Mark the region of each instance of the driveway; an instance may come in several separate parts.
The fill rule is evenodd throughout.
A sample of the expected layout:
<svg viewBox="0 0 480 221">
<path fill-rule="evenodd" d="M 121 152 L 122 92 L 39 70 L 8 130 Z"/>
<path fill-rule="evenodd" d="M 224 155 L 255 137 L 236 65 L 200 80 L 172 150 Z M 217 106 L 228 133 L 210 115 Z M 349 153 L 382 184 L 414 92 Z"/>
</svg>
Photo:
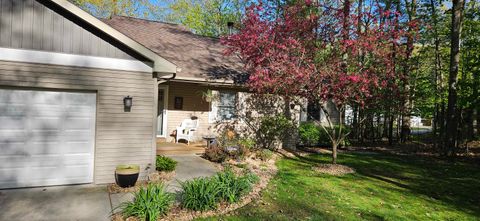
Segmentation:
<svg viewBox="0 0 480 221">
<path fill-rule="evenodd" d="M 70 186 L 62 186 L 18 189 L 0 190 L 0 220 L 33 220 L 88 220 L 110 220 L 109 218 L 112 208 L 109 195 L 106 190 L 106 186 L 80 185 L 74 185 Z"/>
</svg>

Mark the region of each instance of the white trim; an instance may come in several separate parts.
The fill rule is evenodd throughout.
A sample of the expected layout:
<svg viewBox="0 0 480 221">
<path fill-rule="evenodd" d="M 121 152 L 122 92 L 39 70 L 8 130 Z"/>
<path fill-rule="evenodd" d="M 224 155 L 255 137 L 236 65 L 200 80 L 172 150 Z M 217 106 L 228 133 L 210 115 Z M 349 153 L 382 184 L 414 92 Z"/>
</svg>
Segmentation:
<svg viewBox="0 0 480 221">
<path fill-rule="evenodd" d="M 169 86 L 167 85 L 159 85 L 158 88 L 158 90 L 163 89 L 164 91 L 164 102 L 163 119 L 163 133 L 162 135 L 158 135 L 158 134 L 155 136 L 162 138 L 166 138 L 167 136 L 167 129 L 168 123 L 167 125 L 168 119 L 168 100 L 169 92 L 168 94 L 169 88 Z M 158 128 L 157 127 L 156 133 L 158 132 Z M 158 126 L 158 123 L 157 124 Z"/>
<path fill-rule="evenodd" d="M 152 72 L 152 67 L 138 60 L 131 60 L 112 58 L 90 56 L 69 54 L 52 52 L 39 51 L 7 48 L 0 48 L 0 60 L 9 61 L 22 62 L 46 64 L 57 65 L 81 67 L 109 69 L 131 71 Z"/>
</svg>

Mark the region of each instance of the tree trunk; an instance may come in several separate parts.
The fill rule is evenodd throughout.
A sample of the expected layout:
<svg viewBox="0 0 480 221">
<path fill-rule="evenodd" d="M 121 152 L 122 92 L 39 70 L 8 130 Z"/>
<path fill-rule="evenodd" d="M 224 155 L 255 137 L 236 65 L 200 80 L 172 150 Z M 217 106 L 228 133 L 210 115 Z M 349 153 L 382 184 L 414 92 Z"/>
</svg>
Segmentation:
<svg viewBox="0 0 480 221">
<path fill-rule="evenodd" d="M 411 71 L 410 64 L 410 58 L 413 52 L 414 46 L 414 40 L 412 35 L 408 35 L 407 40 L 407 51 L 406 60 L 404 63 L 405 82 L 404 83 L 406 98 L 403 109 L 403 114 L 401 126 L 401 142 L 405 142 L 408 138 L 411 131 L 410 124 L 412 105 L 411 86 L 409 81 L 410 71 Z M 407 0 L 405 0 L 405 6 L 407 10 L 408 16 L 408 21 L 412 21 L 416 19 L 416 6 L 417 8 L 416 0 L 412 0 L 409 4 Z M 411 28 L 409 28 L 408 32 L 412 32 Z"/>
<path fill-rule="evenodd" d="M 459 70 L 460 50 L 460 41 L 462 26 L 462 17 L 465 1 L 463 0 L 452 0 L 452 11 L 451 34 L 450 63 L 449 73 L 448 90 L 448 101 L 446 119 L 446 130 L 445 145 L 444 149 L 449 156 L 454 156 L 455 154 L 457 143 L 457 134 L 458 120 L 456 116 L 457 110 L 457 79 Z"/>
<path fill-rule="evenodd" d="M 389 126 L 388 135 L 388 141 L 390 146 L 394 145 L 393 144 L 393 129 L 394 119 L 394 115 L 392 114 L 390 114 L 389 119 L 389 123 L 388 128 Z"/>
<path fill-rule="evenodd" d="M 476 111 L 476 127 L 477 131 L 476 135 L 479 139 L 480 137 L 480 105 L 478 105 Z"/>
<path fill-rule="evenodd" d="M 432 17 L 433 22 L 433 26 L 435 46 L 435 63 L 434 68 L 436 93 L 435 96 L 435 105 L 433 125 L 433 139 L 434 137 L 433 144 L 436 150 L 439 146 L 439 141 L 444 138 L 438 134 L 439 125 L 445 123 L 442 121 L 440 121 L 440 106 L 439 101 L 443 103 L 443 98 L 442 94 L 443 88 L 443 80 L 441 70 L 440 44 L 440 41 L 438 33 L 438 22 L 436 10 L 436 6 L 434 0 L 430 0 L 430 13 Z"/>
<path fill-rule="evenodd" d="M 337 151 L 338 143 L 336 142 L 332 142 L 332 164 L 336 164 L 337 162 Z"/>
</svg>

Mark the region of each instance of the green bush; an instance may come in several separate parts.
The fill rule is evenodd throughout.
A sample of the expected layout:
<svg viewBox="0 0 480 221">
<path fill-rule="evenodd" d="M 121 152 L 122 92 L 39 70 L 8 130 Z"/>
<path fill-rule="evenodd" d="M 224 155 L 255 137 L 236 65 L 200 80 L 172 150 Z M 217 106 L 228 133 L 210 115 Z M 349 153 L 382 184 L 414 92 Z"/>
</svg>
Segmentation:
<svg viewBox="0 0 480 221">
<path fill-rule="evenodd" d="M 264 161 L 266 161 L 272 159 L 273 155 L 273 152 L 271 150 L 267 149 L 263 149 L 257 152 L 257 157 Z"/>
<path fill-rule="evenodd" d="M 254 177 L 245 175 L 246 176 L 236 176 L 230 168 L 226 168 L 224 171 L 217 173 L 214 178 L 218 183 L 219 189 L 218 198 L 224 201 L 231 203 L 238 202 L 242 196 L 251 191 L 254 183 L 256 182 Z M 255 174 L 252 176 L 257 176 Z"/>
<path fill-rule="evenodd" d="M 218 203 L 218 195 L 220 190 L 219 188 L 219 184 L 216 179 L 210 178 L 198 178 L 188 181 L 180 183 L 182 188 L 181 197 L 181 203 L 182 207 L 196 211 L 204 211 L 216 208 Z"/>
<path fill-rule="evenodd" d="M 305 145 L 310 146 L 318 144 L 320 140 L 321 132 L 322 128 L 320 128 L 316 125 L 313 123 L 310 122 L 306 123 L 302 123 L 299 127 L 299 137 L 302 144 Z"/>
<path fill-rule="evenodd" d="M 177 161 L 165 156 L 157 156 L 156 159 L 156 170 L 159 171 L 168 171 L 166 172 L 174 171 L 176 167 L 177 163 Z"/>
<path fill-rule="evenodd" d="M 275 142 L 282 139 L 289 130 L 289 129 L 294 128 L 292 122 L 288 120 L 285 116 L 266 116 L 261 119 L 259 128 L 257 132 L 257 136 L 258 136 L 257 140 L 262 147 L 268 149 L 275 149 Z"/>
<path fill-rule="evenodd" d="M 161 216 L 166 214 L 170 208 L 174 200 L 173 194 L 167 192 L 162 184 L 149 184 L 146 188 L 142 187 L 139 191 L 134 194 L 134 200 L 131 202 L 126 202 L 120 205 L 121 210 L 124 217 L 128 217 L 133 216 L 140 218 L 142 220 L 155 221 Z"/>
<path fill-rule="evenodd" d="M 243 146 L 245 148 L 250 150 L 254 148 L 256 143 L 254 139 L 246 138 L 242 138 L 238 139 L 237 143 L 239 144 L 237 145 Z"/>
</svg>

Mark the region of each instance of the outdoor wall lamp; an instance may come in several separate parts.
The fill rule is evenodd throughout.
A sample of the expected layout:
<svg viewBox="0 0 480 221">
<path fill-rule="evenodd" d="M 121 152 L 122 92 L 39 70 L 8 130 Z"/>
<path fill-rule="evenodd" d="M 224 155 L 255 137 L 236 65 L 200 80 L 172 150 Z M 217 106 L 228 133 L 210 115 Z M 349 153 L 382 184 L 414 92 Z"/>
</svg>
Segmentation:
<svg viewBox="0 0 480 221">
<path fill-rule="evenodd" d="M 133 98 L 129 96 L 125 96 L 127 97 L 124 97 L 123 101 L 124 105 L 124 111 L 126 112 L 130 112 L 131 110 L 131 108 L 133 104 Z"/>
</svg>

